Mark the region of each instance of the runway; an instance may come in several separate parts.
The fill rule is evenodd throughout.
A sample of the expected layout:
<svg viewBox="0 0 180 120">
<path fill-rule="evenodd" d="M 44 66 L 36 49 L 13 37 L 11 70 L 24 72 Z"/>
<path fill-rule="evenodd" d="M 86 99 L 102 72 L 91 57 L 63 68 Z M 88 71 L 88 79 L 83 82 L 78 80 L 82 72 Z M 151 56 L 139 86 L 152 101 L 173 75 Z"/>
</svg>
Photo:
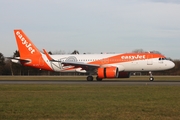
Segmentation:
<svg viewBox="0 0 180 120">
<path fill-rule="evenodd" d="M 180 80 L 178 81 L 170 81 L 172 80 L 166 81 L 168 80 L 164 81 L 155 81 L 141 80 L 112 80 L 97 81 L 93 81 L 77 80 L 0 80 L 0 84 L 60 84 L 58 85 L 63 84 L 70 84 L 74 85 L 78 84 L 77 85 L 81 84 L 88 85 L 167 85 L 180 86 Z"/>
</svg>

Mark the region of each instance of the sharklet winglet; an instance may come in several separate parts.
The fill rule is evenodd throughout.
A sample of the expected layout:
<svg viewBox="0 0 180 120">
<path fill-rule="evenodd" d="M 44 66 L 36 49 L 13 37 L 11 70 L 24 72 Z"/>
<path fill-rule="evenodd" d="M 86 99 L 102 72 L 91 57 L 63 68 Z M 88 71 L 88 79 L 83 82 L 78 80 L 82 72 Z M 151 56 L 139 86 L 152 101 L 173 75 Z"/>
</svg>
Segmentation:
<svg viewBox="0 0 180 120">
<path fill-rule="evenodd" d="M 56 61 L 53 59 L 52 58 L 47 52 L 44 48 L 43 50 L 45 54 L 48 59 L 48 60 L 52 61 Z"/>
</svg>

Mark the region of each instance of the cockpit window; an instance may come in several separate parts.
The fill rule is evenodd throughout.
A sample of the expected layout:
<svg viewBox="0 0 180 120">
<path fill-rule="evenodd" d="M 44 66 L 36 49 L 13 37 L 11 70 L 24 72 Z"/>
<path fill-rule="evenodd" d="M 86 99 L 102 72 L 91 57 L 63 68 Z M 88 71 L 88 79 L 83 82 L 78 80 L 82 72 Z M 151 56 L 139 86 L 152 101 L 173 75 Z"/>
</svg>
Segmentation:
<svg viewBox="0 0 180 120">
<path fill-rule="evenodd" d="M 167 58 L 159 58 L 159 60 L 167 60 Z"/>
</svg>

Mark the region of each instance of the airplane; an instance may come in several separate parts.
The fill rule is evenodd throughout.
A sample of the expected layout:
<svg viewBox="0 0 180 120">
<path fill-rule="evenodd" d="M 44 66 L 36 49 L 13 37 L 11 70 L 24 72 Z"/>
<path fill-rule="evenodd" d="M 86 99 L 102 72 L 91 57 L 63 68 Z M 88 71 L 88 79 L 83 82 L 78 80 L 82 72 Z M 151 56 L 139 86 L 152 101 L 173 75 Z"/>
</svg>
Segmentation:
<svg viewBox="0 0 180 120">
<path fill-rule="evenodd" d="M 150 52 L 136 53 L 132 53 L 110 54 L 78 54 L 56 55 L 52 55 L 48 54 L 46 50 L 44 48 L 42 53 L 26 35 L 21 29 L 17 29 L 13 31 L 16 39 L 16 41 L 20 55 L 20 57 L 11 58 L 12 62 L 21 64 L 25 66 L 28 66 L 36 68 L 50 71 L 63 72 L 77 72 L 89 74 L 87 76 L 87 81 L 93 81 L 93 75 L 97 75 L 96 80 L 98 81 L 102 81 L 102 79 L 109 78 L 129 78 L 131 72 L 145 72 L 143 71 L 149 72 L 150 75 L 149 80 L 154 82 L 154 78 L 152 74 L 152 71 L 158 71 L 167 70 L 173 68 L 175 65 L 172 61 L 168 60 L 164 55 L 156 53 Z"/>
</svg>

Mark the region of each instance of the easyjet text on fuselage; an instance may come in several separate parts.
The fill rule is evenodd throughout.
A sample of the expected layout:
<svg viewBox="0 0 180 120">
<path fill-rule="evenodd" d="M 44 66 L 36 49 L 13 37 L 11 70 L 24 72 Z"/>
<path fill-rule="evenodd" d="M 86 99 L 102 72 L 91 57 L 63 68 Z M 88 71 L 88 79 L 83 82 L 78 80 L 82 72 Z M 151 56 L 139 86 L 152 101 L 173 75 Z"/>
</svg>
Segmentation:
<svg viewBox="0 0 180 120">
<path fill-rule="evenodd" d="M 122 58 L 120 59 L 125 60 L 129 60 L 127 59 L 131 60 L 135 60 L 144 59 L 147 57 L 144 55 L 124 55 L 120 57 Z"/>
</svg>

